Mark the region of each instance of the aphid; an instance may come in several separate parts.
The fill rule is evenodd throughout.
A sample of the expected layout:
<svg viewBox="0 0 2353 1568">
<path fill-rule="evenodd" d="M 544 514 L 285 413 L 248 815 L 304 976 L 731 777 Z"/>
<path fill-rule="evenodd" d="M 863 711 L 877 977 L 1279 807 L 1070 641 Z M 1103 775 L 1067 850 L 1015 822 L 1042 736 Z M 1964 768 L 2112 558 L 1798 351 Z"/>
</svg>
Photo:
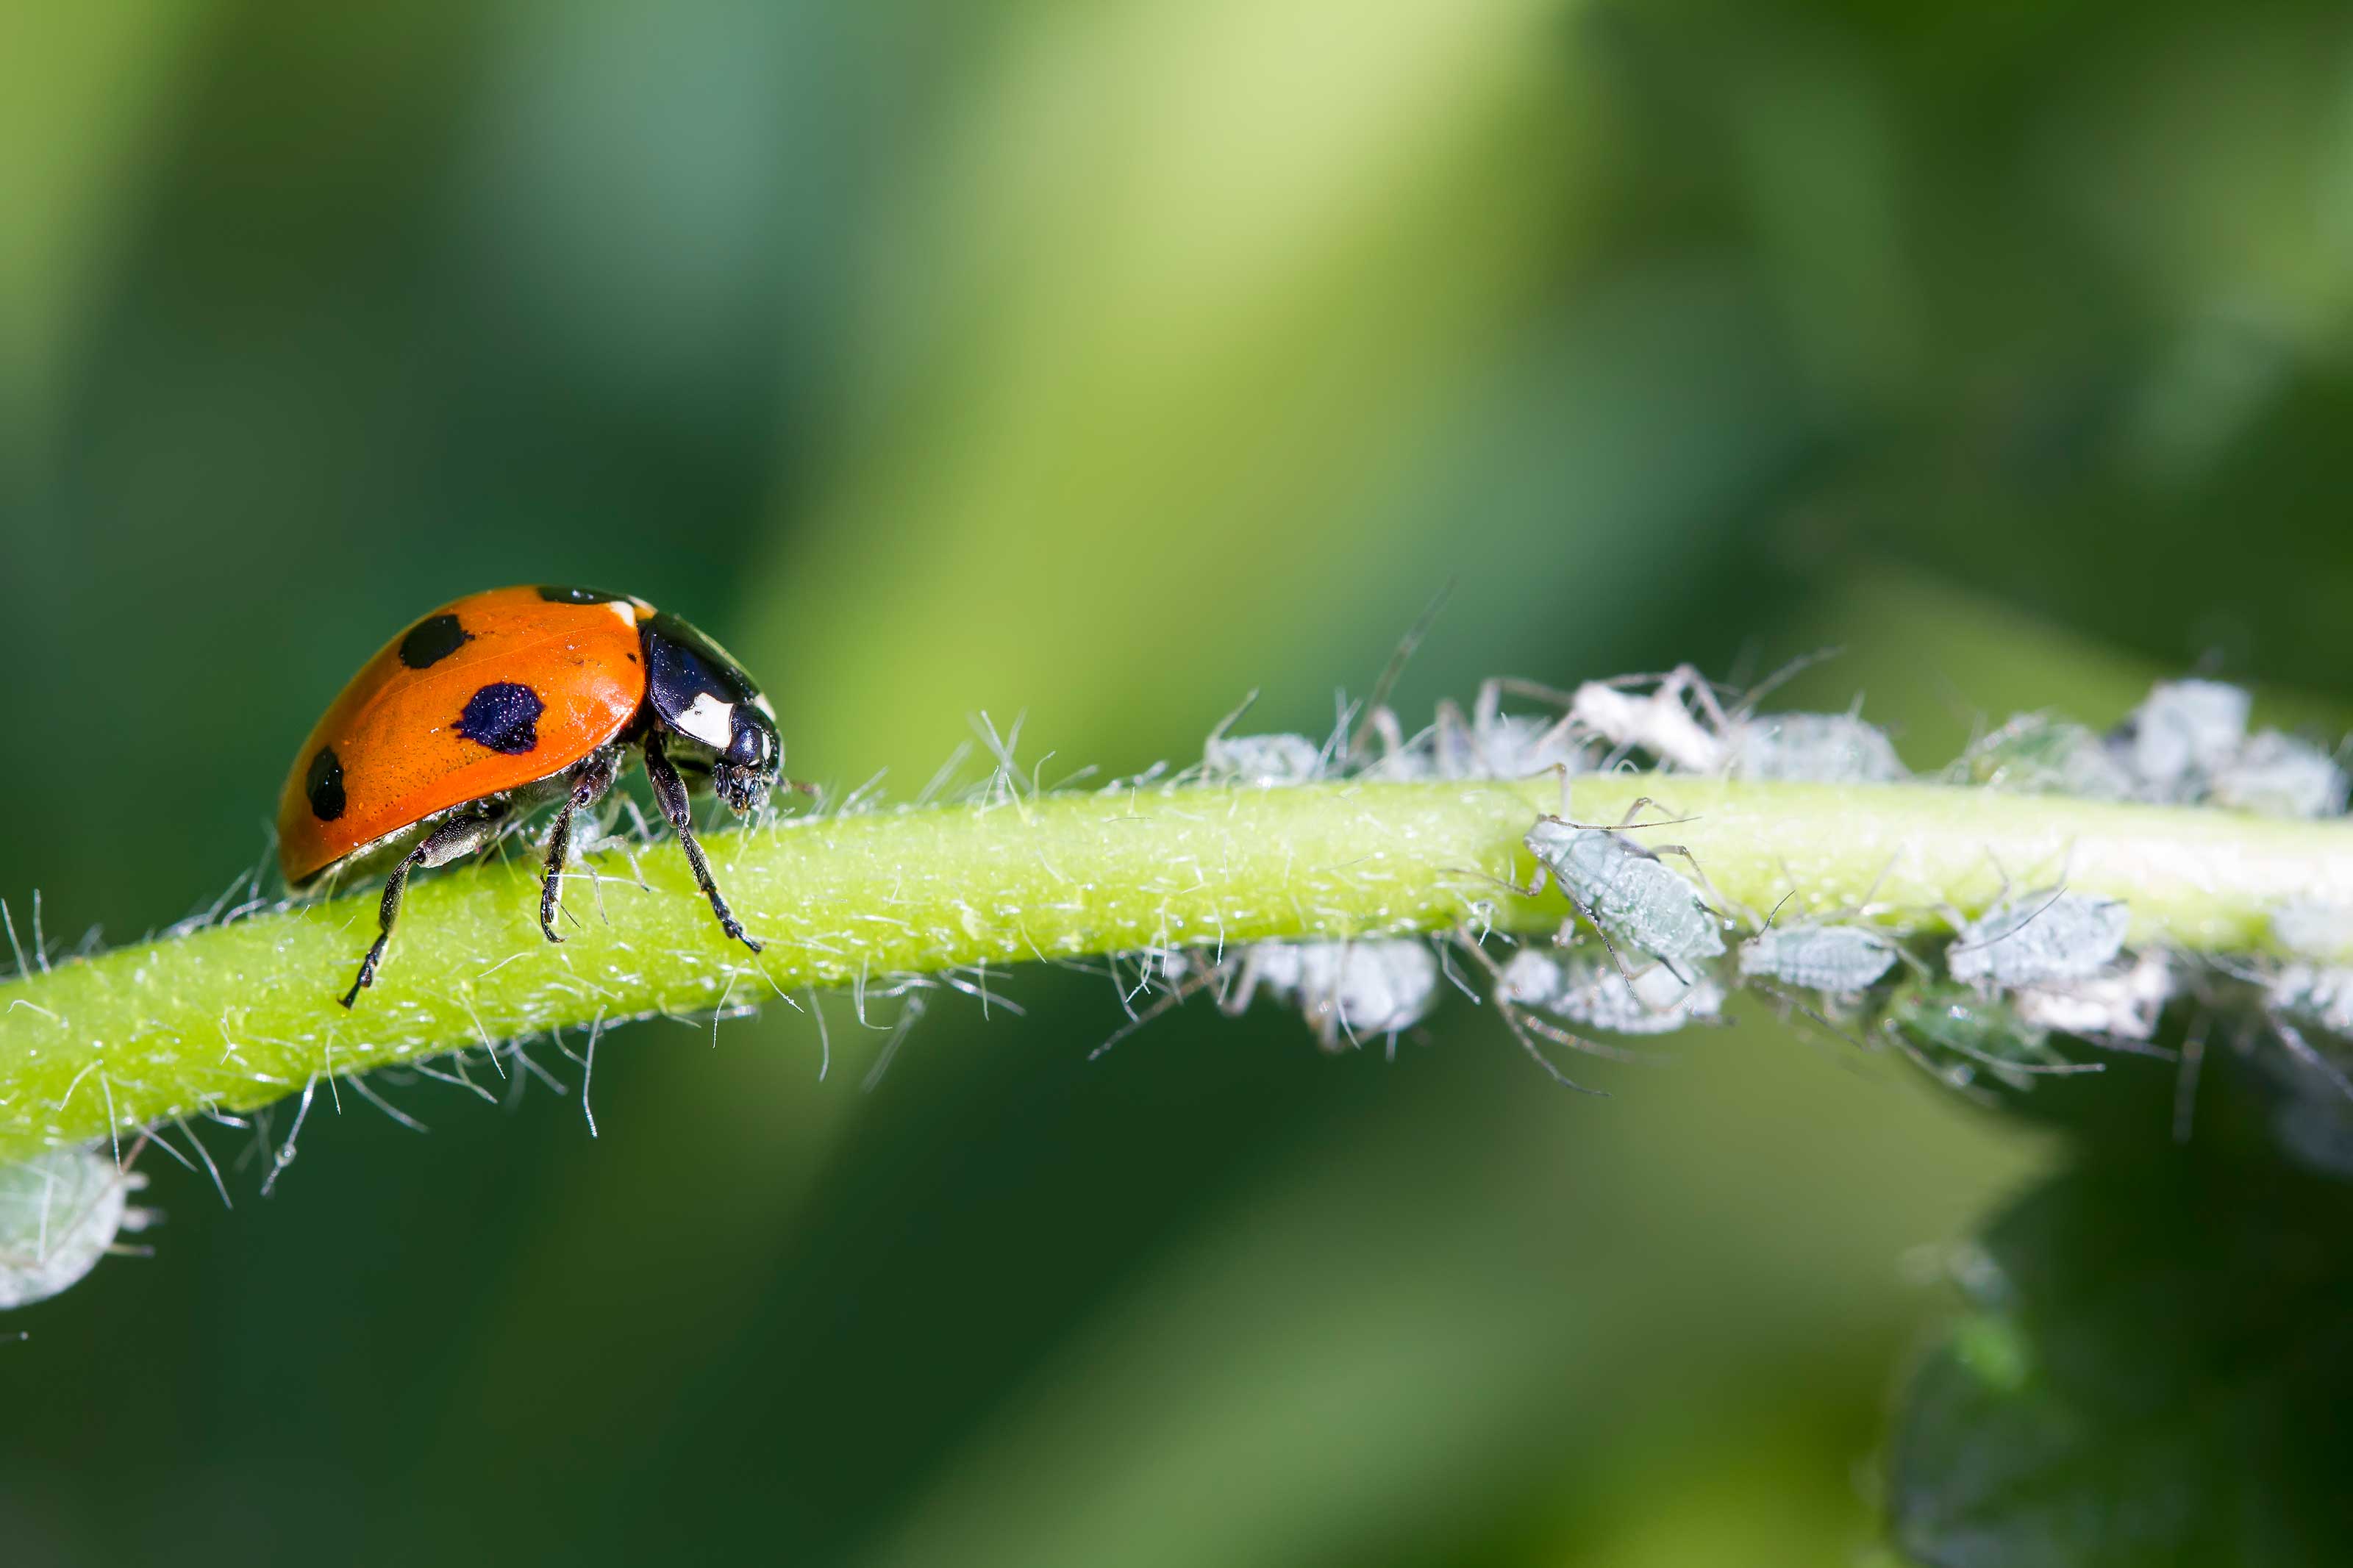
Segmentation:
<svg viewBox="0 0 2353 1568">
<path fill-rule="evenodd" d="M 1620 748 L 1645 750 L 1670 765 L 1690 772 L 1771 782 L 1851 784 L 1892 782 L 1908 776 L 1885 732 L 1852 713 L 1788 713 L 1757 716 L 1751 710 L 1763 688 L 1727 713 L 1710 682 L 1688 664 L 1671 672 L 1648 693 L 1636 695 L 1624 680 L 1586 682 L 1570 698 L 1570 712 L 1580 725 Z"/>
<path fill-rule="evenodd" d="M 1546 689 L 1502 677 L 1482 682 L 1468 717 L 1451 700 L 1440 702 L 1434 725 L 1424 735 L 1407 740 L 1392 710 L 1377 705 L 1368 713 L 1365 729 L 1380 742 L 1380 753 L 1363 767 L 1364 777 L 1399 781 L 1528 778 L 1563 767 L 1572 773 L 1587 771 L 1588 762 L 1571 717 L 1546 720 L 1503 712 L 1502 700 L 1506 691 L 1552 696 Z"/>
<path fill-rule="evenodd" d="M 628 748 L 638 747 L 659 807 L 676 831 L 700 889 L 727 935 L 759 952 L 722 897 L 693 831 L 686 772 L 744 816 L 764 804 L 777 784 L 784 752 L 769 703 L 734 659 L 694 627 L 635 598 L 575 587 L 523 586 L 478 593 L 444 606 L 411 626 L 361 669 L 316 725 L 288 775 L 278 815 L 280 865 L 290 887 L 302 889 L 332 871 L 390 867 L 380 906 L 379 931 L 342 1004 L 348 1008 L 373 981 L 389 943 L 408 878 L 417 868 L 444 866 L 488 846 L 507 820 L 544 802 L 561 801 L 545 848 L 539 921 L 548 942 L 559 942 L 560 883 L 577 814 L 594 808 L 617 778 Z"/>
<path fill-rule="evenodd" d="M 1611 963 L 1595 956 L 1532 948 L 1522 948 L 1501 972 L 1498 984 L 1504 999 L 1518 1006 L 1539 1008 L 1573 1023 L 1597 1030 L 1627 1035 L 1655 1035 L 1674 1032 L 1694 1020 L 1711 1020 L 1720 1016 L 1725 995 L 1723 986 L 1704 974 L 1686 984 L 1662 965 L 1649 966 L 1629 977 Z"/>
<path fill-rule="evenodd" d="M 2109 742 L 2132 771 L 2139 797 L 2159 803 L 2189 804 L 2204 796 L 2210 780 L 2234 759 L 2245 736 L 2251 698 L 2244 689 L 2216 681 L 2187 680 L 2158 683 L 2142 704 L 2110 733 Z"/>
<path fill-rule="evenodd" d="M 2215 805 L 2277 817 L 2316 818 L 2339 815 L 2346 809 L 2348 776 L 2328 753 L 2308 742 L 2271 729 L 2256 733 L 2212 775 L 2210 796 Z"/>
<path fill-rule="evenodd" d="M 2098 800 L 2127 800 L 2135 794 L 2135 778 L 2122 758 L 2099 735 L 2084 726 L 2030 712 L 2014 716 L 1999 729 L 1973 742 L 1957 766 L 1962 781 L 2011 793 L 2060 795 Z"/>
<path fill-rule="evenodd" d="M 1237 708 L 1221 719 L 1204 741 L 1201 773 L 1204 779 L 1253 788 L 1275 788 L 1314 782 L 1330 772 L 1326 749 L 1303 734 L 1275 732 L 1236 736 L 1228 731 L 1258 700 L 1253 689 Z"/>
<path fill-rule="evenodd" d="M 1525 835 L 1525 844 L 1541 864 L 1531 894 L 1541 890 L 1545 871 L 1549 871 L 1574 907 L 1609 939 L 1654 956 L 1689 980 L 1694 962 L 1722 955 L 1725 950 L 1719 923 L 1689 882 L 1663 864 L 1657 854 L 1619 832 L 1576 824 L 1546 815 Z"/>
<path fill-rule="evenodd" d="M 1580 685 L 1571 698 L 1569 711 L 1577 723 L 1618 747 L 1645 750 L 1667 763 L 1694 773 L 1715 773 L 1722 770 L 1727 755 L 1720 733 L 1730 726 L 1709 684 L 1694 667 L 1683 665 L 1670 672 L 1649 692 L 1639 696 L 1624 688 L 1647 678 L 1626 678 L 1613 681 L 1588 681 Z"/>
<path fill-rule="evenodd" d="M 1828 784 L 1894 783 L 1908 774 L 1884 731 L 1850 713 L 1796 713 L 1767 715 L 1738 721 L 1729 731 L 1725 771 L 1732 776 L 1765 781 Z"/>
<path fill-rule="evenodd" d="M 2143 1042 L 2151 1038 L 2175 986 L 2173 964 L 2164 953 L 2150 949 L 2130 962 L 2079 980 L 2019 988 L 2008 998 L 2021 1020 L 2056 1032 Z"/>
<path fill-rule="evenodd" d="M 1260 989 L 1300 1006 L 1324 1050 L 1337 1051 L 1373 1037 L 1393 1037 L 1419 1024 L 1435 1007 L 1440 980 L 1437 960 L 1427 942 L 1410 938 L 1369 938 L 1354 940 L 1256 943 L 1243 952 L 1239 984 L 1223 1004 L 1229 1012 L 1240 1013 Z"/>
<path fill-rule="evenodd" d="M 1881 1025 L 1887 1035 L 1932 1074 L 1957 1088 L 1968 1089 L 1981 1068 L 2014 1089 L 2028 1089 L 2033 1076 L 2098 1071 L 2101 1064 L 2073 1064 L 2050 1047 L 2047 1030 L 2022 1018 L 2004 1002 L 1989 999 L 1966 987 L 1932 979 L 1913 978 L 1897 985 Z"/>
<path fill-rule="evenodd" d="M 2306 897 L 2287 900 L 2274 910 L 2270 921 L 2273 937 L 2286 951 L 2306 958 L 2338 960 L 2353 958 L 2353 907 L 2331 899 Z"/>
<path fill-rule="evenodd" d="M 2353 1038 L 2353 969 L 2297 963 L 2284 965 L 2265 984 L 2267 1003 L 2274 1010 L 2341 1037 Z"/>
<path fill-rule="evenodd" d="M 1947 968 L 1953 979 L 1984 986 L 2010 988 L 2088 979 L 2108 966 L 2120 953 L 2129 926 L 2129 912 L 2123 903 L 2111 899 L 2053 893 L 2004 900 L 1962 928 L 1947 950 Z"/>
<path fill-rule="evenodd" d="M 1897 960 L 1899 949 L 1893 938 L 1876 929 L 1851 924 L 1799 924 L 1767 928 L 1741 944 L 1738 954 L 1739 973 L 1744 979 L 1765 979 L 1793 987 L 1844 997 L 1860 994 L 1882 979 Z"/>
<path fill-rule="evenodd" d="M 83 1279 L 113 1246 L 120 1231 L 142 1229 L 153 1216 L 127 1206 L 127 1194 L 145 1185 L 144 1176 L 119 1171 L 111 1156 L 92 1148 L 62 1148 L 41 1152 L 16 1164 L 0 1166 L 0 1310 L 18 1308 L 53 1297 Z"/>
<path fill-rule="evenodd" d="M 1313 782 L 1324 773 L 1324 756 L 1321 747 L 1304 735 L 1293 733 L 1267 733 L 1230 737 L 1213 733 L 1204 746 L 1203 773 L 1208 779 L 1254 788 L 1280 787 Z"/>
</svg>

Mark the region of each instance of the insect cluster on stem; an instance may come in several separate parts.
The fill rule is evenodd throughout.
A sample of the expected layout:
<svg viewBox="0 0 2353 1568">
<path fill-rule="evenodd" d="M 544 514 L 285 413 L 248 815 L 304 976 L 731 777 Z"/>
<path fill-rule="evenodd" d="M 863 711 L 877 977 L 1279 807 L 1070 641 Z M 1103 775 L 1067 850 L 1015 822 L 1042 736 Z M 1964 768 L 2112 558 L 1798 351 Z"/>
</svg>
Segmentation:
<svg viewBox="0 0 2353 1568">
<path fill-rule="evenodd" d="M 2134 945 L 2127 906 L 2058 886 L 2010 890 L 1974 913 L 1874 906 L 1788 918 L 1727 906 L 1687 852 L 1635 837 L 1638 822 L 1578 823 L 1561 812 L 1532 822 L 1525 845 L 1540 870 L 1524 894 L 1556 886 L 1571 911 L 1549 940 L 1518 940 L 1486 928 L 1473 910 L 1453 932 L 1253 942 L 1214 953 L 1162 953 L 1166 1005 L 1209 988 L 1229 1013 L 1268 997 L 1299 1008 L 1326 1050 L 1382 1041 L 1390 1052 L 1437 1006 L 1447 983 L 1493 1005 L 1526 1049 L 1565 1083 L 1546 1043 L 1619 1056 L 1610 1037 L 1639 1039 L 1722 1021 L 1727 996 L 1745 987 L 1860 1046 L 1887 1048 L 1968 1094 L 2029 1089 L 2039 1077 L 2101 1070 L 2068 1045 L 2148 1055 L 2168 1005 L 2253 998 L 2263 1037 L 2279 1039 L 2290 1060 L 2353 1093 L 2333 1060 L 2337 1039 L 2353 1040 L 2353 970 L 2317 961 L 2198 963 L 2153 942 Z M 1763 692 L 1726 693 L 1686 665 L 1664 675 L 1588 682 L 1568 691 L 1504 678 L 1484 682 L 1469 709 L 1441 701 L 1429 725 L 1411 731 L 1385 702 L 1343 715 L 1332 736 L 1232 735 L 1233 715 L 1210 736 L 1198 776 L 1248 790 L 1343 778 L 1378 781 L 1516 779 L 1646 763 L 1662 773 L 1823 784 L 1897 783 L 1909 778 L 1889 738 L 1858 713 L 1763 713 Z M 2343 812 L 2348 783 L 2333 752 L 2302 737 L 2249 729 L 2247 694 L 2214 681 L 2161 682 L 2128 718 L 2104 734 L 2043 715 L 2021 715 L 1980 736 L 1939 783 L 2307 817 Z M 2335 952 L 2352 945 L 2353 911 L 2288 908 L 2279 912 L 2280 944 Z M 2185 1093 L 2194 1089 L 2195 1049 L 2184 1064 Z"/>
</svg>

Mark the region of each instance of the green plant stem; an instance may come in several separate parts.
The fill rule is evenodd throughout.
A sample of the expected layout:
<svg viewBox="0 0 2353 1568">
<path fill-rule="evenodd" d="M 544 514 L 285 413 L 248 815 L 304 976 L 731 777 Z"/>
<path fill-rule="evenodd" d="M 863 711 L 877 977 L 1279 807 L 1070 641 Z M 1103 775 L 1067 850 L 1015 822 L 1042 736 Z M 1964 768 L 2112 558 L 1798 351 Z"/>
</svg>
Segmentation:
<svg viewBox="0 0 2353 1568">
<path fill-rule="evenodd" d="M 568 941 L 553 946 L 539 935 L 528 856 L 425 879 L 414 888 L 382 978 L 350 1013 L 335 1005 L 373 931 L 373 890 L 134 945 L 0 984 L 0 1156 L 117 1133 L 200 1111 L 248 1110 L 327 1078 L 553 1030 L 754 1003 L 775 994 L 1157 947 L 1447 929 L 1489 900 L 1499 929 L 1543 931 L 1562 916 L 1556 893 L 1531 901 L 1503 890 L 1532 869 L 1520 841 L 1538 812 L 1561 809 L 1559 783 L 1548 776 L 1514 783 L 1331 784 L 1277 790 L 1154 787 L 800 820 L 710 838 L 712 859 L 734 906 L 767 947 L 758 957 L 723 940 L 670 843 L 639 853 L 646 887 L 617 853 L 593 856 L 567 880 Z M 1570 816 L 1614 826 L 1646 795 L 1636 837 L 1689 847 L 1725 911 L 1746 921 L 1789 897 L 1780 920 L 1873 902 L 1873 918 L 1896 930 L 1931 930 L 2013 888 L 2065 885 L 2128 901 L 2137 940 L 2219 953 L 2263 952 L 2274 910 L 2290 898 L 2353 901 L 2353 827 L 1920 785 L 1830 788 L 1615 773 L 1575 779 Z"/>
</svg>

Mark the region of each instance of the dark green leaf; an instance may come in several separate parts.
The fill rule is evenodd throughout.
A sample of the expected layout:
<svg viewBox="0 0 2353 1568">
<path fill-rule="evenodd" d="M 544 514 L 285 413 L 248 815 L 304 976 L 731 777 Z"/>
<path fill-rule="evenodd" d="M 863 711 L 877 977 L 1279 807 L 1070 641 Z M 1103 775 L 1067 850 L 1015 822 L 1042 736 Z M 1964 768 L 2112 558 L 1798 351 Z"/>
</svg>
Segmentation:
<svg viewBox="0 0 2353 1568">
<path fill-rule="evenodd" d="M 1963 1269 L 1972 1305 L 1915 1377 L 1899 1416 L 1890 1465 L 1892 1527 L 1898 1548 L 1917 1563 L 1946 1568 L 2139 1568 L 2150 1564 L 2309 1564 L 2353 1563 L 2353 1486 L 2341 1465 L 2353 1432 L 2353 1199 L 2342 1188 L 2274 1163 L 2177 1157 L 2078 1171 L 2051 1182 L 2001 1218 L 1986 1239 L 1984 1265 Z"/>
</svg>

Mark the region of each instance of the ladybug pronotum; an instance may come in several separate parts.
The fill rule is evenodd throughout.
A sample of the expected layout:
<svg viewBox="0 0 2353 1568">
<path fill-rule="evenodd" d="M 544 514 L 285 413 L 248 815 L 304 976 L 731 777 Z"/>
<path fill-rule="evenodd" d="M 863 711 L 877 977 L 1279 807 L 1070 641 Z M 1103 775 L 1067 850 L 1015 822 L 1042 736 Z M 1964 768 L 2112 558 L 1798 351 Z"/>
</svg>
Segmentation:
<svg viewBox="0 0 2353 1568">
<path fill-rule="evenodd" d="M 723 898 L 694 835 L 686 775 L 709 785 L 740 817 L 765 802 L 779 780 L 783 752 L 769 703 L 737 662 L 695 627 L 636 598 L 567 586 L 521 586 L 481 592 L 450 603 L 414 624 L 362 668 L 316 725 L 288 775 L 278 814 L 280 866 L 290 888 L 300 891 L 332 871 L 388 867 L 376 935 L 341 1005 L 348 1008 L 375 978 L 395 926 L 408 878 L 416 868 L 441 867 L 489 846 L 503 824 L 537 805 L 561 800 L 545 847 L 539 921 L 548 942 L 559 942 L 561 879 L 577 813 L 593 808 L 616 782 L 629 747 L 638 748 L 659 809 L 676 831 L 697 882 L 727 935 L 759 952 Z"/>
</svg>

